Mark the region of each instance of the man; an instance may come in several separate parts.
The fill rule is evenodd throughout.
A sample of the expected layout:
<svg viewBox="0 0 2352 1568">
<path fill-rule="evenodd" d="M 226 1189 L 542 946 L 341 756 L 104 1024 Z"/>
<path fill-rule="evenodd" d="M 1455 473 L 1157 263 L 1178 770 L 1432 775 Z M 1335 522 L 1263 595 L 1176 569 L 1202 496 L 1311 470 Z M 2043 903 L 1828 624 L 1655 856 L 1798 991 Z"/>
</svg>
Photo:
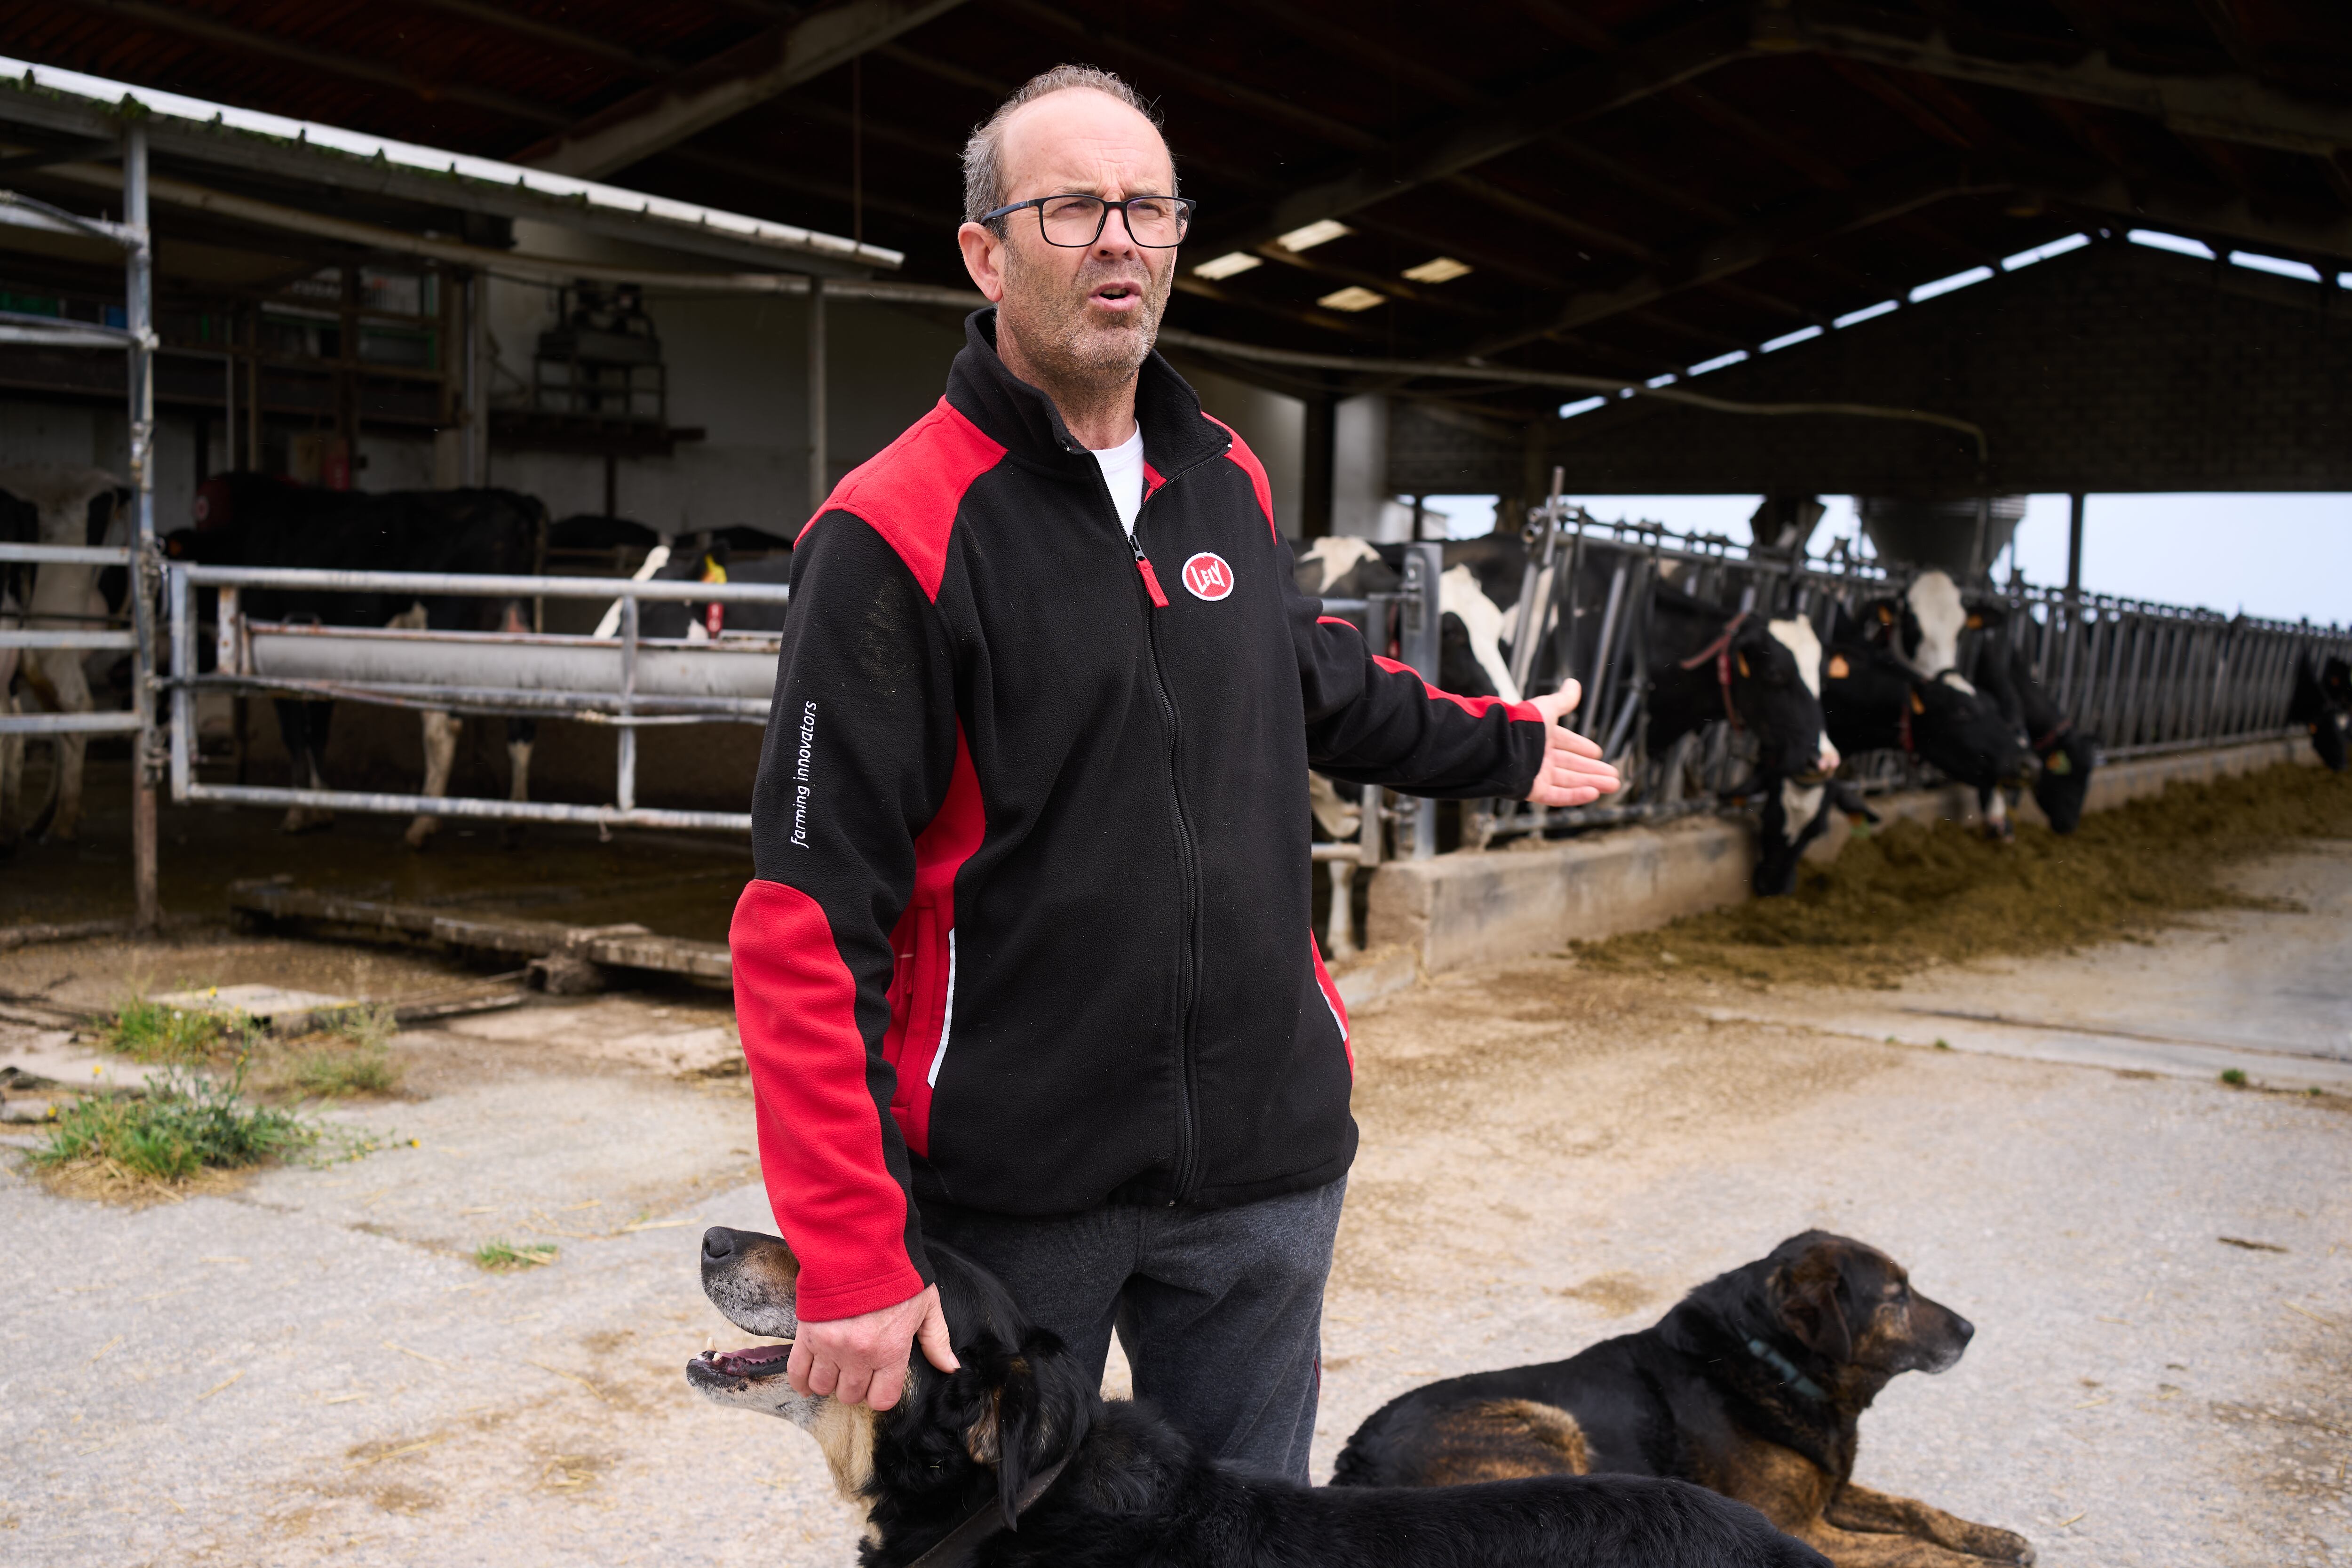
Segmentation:
<svg viewBox="0 0 2352 1568">
<path fill-rule="evenodd" d="M 1511 706 L 1437 693 L 1297 593 L 1262 466 L 1151 349 L 1189 214 L 1157 127 L 1124 81 L 1089 68 L 1061 67 L 1027 83 L 970 141 L 961 249 L 983 295 L 940 405 L 839 486 L 802 536 L 754 814 L 755 871 L 731 928 L 740 1025 L 757 1102 L 762 1165 L 778 1222 L 801 1261 L 793 1387 L 887 1409 L 900 1394 L 913 1342 L 942 1371 L 956 1365 L 925 1260 L 926 1237 L 955 1246 L 1001 1275 L 1025 1310 L 1100 1368 L 1115 1323 L 1142 1394 L 1213 1455 L 1303 1481 L 1313 1427 L 1321 1298 L 1354 1140 L 1347 1022 L 1310 935 L 1307 770 L 1436 795 L 1584 804 L 1617 784 L 1591 744 L 1556 724 L 1576 690 Z"/>
</svg>

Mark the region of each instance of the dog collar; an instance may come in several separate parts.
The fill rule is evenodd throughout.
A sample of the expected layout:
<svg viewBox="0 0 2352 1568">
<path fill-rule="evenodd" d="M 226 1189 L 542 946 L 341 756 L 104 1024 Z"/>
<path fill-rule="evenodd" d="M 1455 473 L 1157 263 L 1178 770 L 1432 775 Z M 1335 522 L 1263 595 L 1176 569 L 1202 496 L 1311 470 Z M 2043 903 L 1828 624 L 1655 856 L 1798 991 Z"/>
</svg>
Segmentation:
<svg viewBox="0 0 2352 1568">
<path fill-rule="evenodd" d="M 1007 1528 L 1000 1503 L 985 1503 L 964 1519 L 948 1535 L 908 1564 L 908 1568 L 962 1568 L 981 1543 Z M 1056 1479 L 1071 1459 L 1067 1454 L 1033 1479 L 1015 1500 L 1015 1515 L 1025 1512 Z"/>
<path fill-rule="evenodd" d="M 1780 1375 L 1783 1385 L 1793 1389 L 1801 1395 L 1817 1402 L 1826 1402 L 1829 1397 L 1818 1384 L 1801 1373 L 1792 1362 L 1759 1338 L 1752 1338 L 1747 1342 L 1748 1351 Z"/>
</svg>

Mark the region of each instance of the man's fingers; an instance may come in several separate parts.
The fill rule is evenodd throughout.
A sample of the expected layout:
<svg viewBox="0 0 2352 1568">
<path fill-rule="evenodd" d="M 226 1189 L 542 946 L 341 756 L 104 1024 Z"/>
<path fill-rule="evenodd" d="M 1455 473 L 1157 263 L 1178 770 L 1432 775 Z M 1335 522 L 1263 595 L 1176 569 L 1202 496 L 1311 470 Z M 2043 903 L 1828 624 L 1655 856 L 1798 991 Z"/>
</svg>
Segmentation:
<svg viewBox="0 0 2352 1568">
<path fill-rule="evenodd" d="M 891 1409 L 899 1399 L 908 1374 L 904 1367 L 887 1367 L 878 1370 L 874 1373 L 866 1394 L 866 1402 L 877 1412 Z"/>
<path fill-rule="evenodd" d="M 788 1382 L 795 1393 L 807 1397 L 813 1393 L 809 1381 L 814 1358 L 806 1341 L 795 1341 L 788 1358 L 787 1373 Z"/>
<path fill-rule="evenodd" d="M 926 1359 L 938 1370 L 947 1373 L 958 1371 L 960 1363 L 951 1348 L 950 1331 L 934 1286 L 929 1295 L 924 1314 L 918 1330 L 918 1339 Z"/>
<path fill-rule="evenodd" d="M 842 1382 L 842 1368 L 829 1359 L 815 1357 L 806 1377 L 807 1391 L 811 1395 L 821 1396 L 835 1394 Z"/>
<path fill-rule="evenodd" d="M 843 1404 L 855 1405 L 865 1402 L 875 1377 L 874 1371 L 866 1367 L 853 1364 L 842 1368 L 838 1382 L 833 1392 L 834 1396 Z"/>
<path fill-rule="evenodd" d="M 1596 760 L 1601 758 L 1601 750 L 1599 742 L 1572 730 L 1555 724 L 1548 743 L 1552 747 L 1573 752 L 1578 755 Z"/>
</svg>

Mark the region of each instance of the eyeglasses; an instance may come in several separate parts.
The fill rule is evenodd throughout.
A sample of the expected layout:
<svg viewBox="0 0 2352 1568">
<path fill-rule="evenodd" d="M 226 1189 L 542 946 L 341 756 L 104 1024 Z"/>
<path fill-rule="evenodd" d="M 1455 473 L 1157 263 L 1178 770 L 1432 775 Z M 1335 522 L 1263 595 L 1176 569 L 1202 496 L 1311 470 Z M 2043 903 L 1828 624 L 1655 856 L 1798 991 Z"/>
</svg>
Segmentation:
<svg viewBox="0 0 2352 1568">
<path fill-rule="evenodd" d="M 1189 199 L 1160 195 L 1139 195 L 1115 204 L 1094 195 L 1069 194 L 1035 198 L 1002 206 L 983 216 L 982 223 L 992 224 L 1027 207 L 1037 209 L 1044 238 L 1050 244 L 1066 247 L 1087 247 L 1096 243 L 1106 228 L 1110 209 L 1115 205 L 1122 211 L 1127 230 L 1135 244 L 1152 249 L 1176 247 L 1185 235 L 1195 203 Z"/>
</svg>

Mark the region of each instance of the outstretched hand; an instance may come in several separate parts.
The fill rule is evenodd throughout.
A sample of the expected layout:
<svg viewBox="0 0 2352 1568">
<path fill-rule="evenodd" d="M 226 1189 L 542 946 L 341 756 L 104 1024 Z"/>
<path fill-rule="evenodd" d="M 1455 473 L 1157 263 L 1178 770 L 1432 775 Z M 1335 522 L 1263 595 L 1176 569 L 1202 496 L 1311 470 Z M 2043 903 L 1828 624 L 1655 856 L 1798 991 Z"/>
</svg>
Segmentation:
<svg viewBox="0 0 2352 1568">
<path fill-rule="evenodd" d="M 943 1373 L 959 1369 L 936 1285 L 899 1303 L 848 1319 L 799 1322 L 786 1373 L 791 1386 L 800 1394 L 830 1395 L 847 1405 L 866 1404 L 878 1412 L 896 1405 L 908 1375 L 910 1350 L 918 1342 L 929 1363 Z"/>
<path fill-rule="evenodd" d="M 1556 692 L 1528 700 L 1544 717 L 1547 737 L 1545 756 L 1526 800 L 1541 806 L 1577 806 L 1590 804 L 1601 795 L 1616 792 L 1622 784 L 1616 770 L 1601 760 L 1601 747 L 1593 741 L 1564 727 L 1559 721 L 1578 707 L 1581 697 L 1580 684 L 1573 679 L 1564 680 Z"/>
</svg>

